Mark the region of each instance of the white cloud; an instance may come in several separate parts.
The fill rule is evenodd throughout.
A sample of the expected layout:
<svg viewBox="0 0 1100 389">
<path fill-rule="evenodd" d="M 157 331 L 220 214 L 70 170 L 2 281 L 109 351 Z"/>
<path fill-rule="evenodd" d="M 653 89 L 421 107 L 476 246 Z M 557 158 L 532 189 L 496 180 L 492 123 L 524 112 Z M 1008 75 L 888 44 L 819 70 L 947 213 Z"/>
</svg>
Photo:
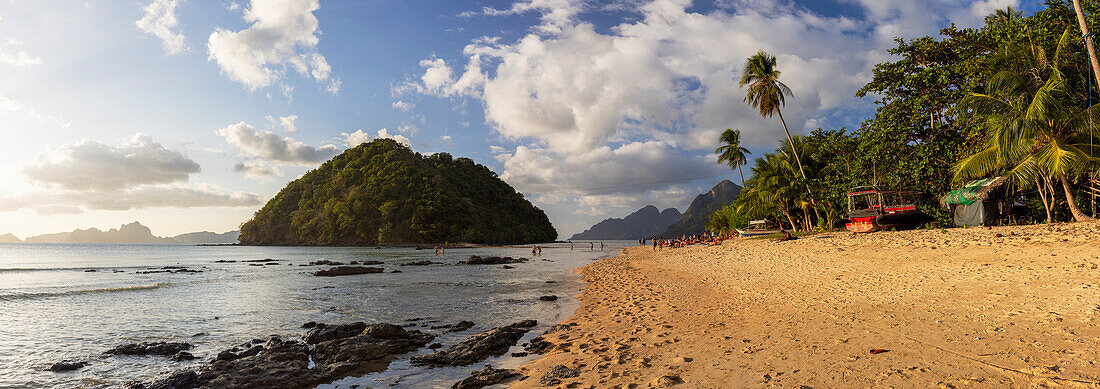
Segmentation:
<svg viewBox="0 0 1100 389">
<path fill-rule="evenodd" d="M 410 139 L 399 134 L 390 134 L 388 129 L 384 128 L 376 131 L 376 136 L 372 137 L 369 133 L 360 129 L 352 133 L 340 133 L 344 138 L 345 144 L 349 149 L 360 144 L 369 142 L 376 138 L 381 139 L 391 139 L 407 146 L 411 147 L 411 143 Z"/>
<path fill-rule="evenodd" d="M 470 59 L 462 76 L 458 79 L 454 80 L 454 72 L 444 60 L 438 58 L 421 60 L 420 65 L 426 69 L 419 82 L 410 86 L 415 90 L 421 93 L 442 97 L 475 95 L 485 82 L 487 77 L 481 72 L 480 56 L 474 55 Z"/>
<path fill-rule="evenodd" d="M 340 79 L 330 77 L 332 70 L 326 59 L 316 48 L 319 41 L 319 23 L 313 12 L 320 8 L 319 0 L 253 0 L 250 7 L 244 11 L 244 19 L 253 24 L 245 30 L 233 31 L 218 28 L 208 39 L 209 60 L 216 61 L 223 73 L 233 80 L 243 84 L 253 91 L 282 82 L 286 67 L 292 68 L 302 75 L 326 84 L 325 89 L 334 95 L 340 89 Z"/>
<path fill-rule="evenodd" d="M 411 103 L 399 100 L 394 102 L 393 102 L 392 106 L 394 107 L 392 108 L 398 109 L 402 111 L 408 111 L 415 107 L 415 105 Z"/>
<path fill-rule="evenodd" d="M 246 177 L 260 181 L 266 181 L 270 180 L 272 176 L 282 176 L 283 174 L 277 167 L 269 166 L 261 162 L 241 162 L 234 165 L 233 170 L 239 173 L 244 173 Z"/>
<path fill-rule="evenodd" d="M 299 117 L 296 115 L 292 115 L 280 117 L 277 120 L 272 116 L 269 115 L 264 118 L 274 125 L 282 127 L 285 132 L 290 135 L 295 135 L 298 131 L 295 122 Z"/>
<path fill-rule="evenodd" d="M 1005 9 L 1008 7 L 1019 8 L 1019 0 L 980 0 L 973 3 L 970 9 L 971 13 L 975 18 L 983 18 L 999 10 Z"/>
<path fill-rule="evenodd" d="M 514 154 L 499 154 L 506 170 L 500 177 L 525 193 L 553 193 L 580 196 L 638 193 L 666 188 L 671 185 L 686 183 L 694 180 L 714 177 L 725 172 L 724 168 L 704 158 L 687 155 L 665 143 L 656 141 L 630 143 L 616 148 L 605 146 L 582 153 L 563 155 L 555 154 L 551 150 L 518 146 Z"/>
<path fill-rule="evenodd" d="M 179 22 L 176 13 L 180 0 L 153 0 L 142 8 L 145 13 L 143 17 L 135 22 L 136 28 L 161 40 L 164 50 L 170 55 L 179 54 L 189 50 L 185 36 L 178 30 Z"/>
<path fill-rule="evenodd" d="M 534 11 L 541 13 L 542 23 L 534 28 L 543 32 L 555 32 L 574 21 L 577 15 L 586 7 L 582 0 L 521 0 L 514 3 L 510 8 L 501 10 L 488 7 L 483 8 L 480 14 L 493 16 L 522 14 Z M 468 17 L 478 14 L 474 12 L 464 12 L 459 16 Z"/>
<path fill-rule="evenodd" d="M 7 64 L 18 67 L 27 67 L 42 64 L 43 62 L 41 58 L 36 56 L 33 57 L 23 50 L 20 50 L 13 54 L 5 52 L 0 52 L 0 61 Z"/>
<path fill-rule="evenodd" d="M 500 176 L 521 191 L 542 198 L 545 193 L 572 198 L 574 202 L 594 201 L 601 196 L 616 196 L 604 200 L 620 206 L 649 199 L 693 179 L 713 178 L 726 172 L 709 157 L 723 128 L 741 128 L 748 146 L 773 147 L 783 132 L 776 117 L 765 119 L 743 101 L 746 91 L 737 84 L 745 59 L 762 49 L 778 57 L 782 78 L 794 91 L 782 113 L 793 133 L 805 133 L 812 126 L 835 127 L 838 115 L 872 111 L 872 99 L 855 99 L 855 91 L 871 79 L 874 65 L 890 58 L 886 50 L 895 45 L 894 38 L 932 34 L 953 21 L 967 27 L 982 21 L 973 14 L 983 12 L 985 7 L 966 0 L 933 0 L 927 3 L 904 0 L 850 0 L 864 12 L 852 12 L 853 16 L 824 16 L 788 2 L 730 0 L 709 11 L 690 10 L 691 0 L 624 1 L 612 5 L 633 14 L 609 29 L 584 22 L 578 15 L 591 9 L 585 2 L 564 0 L 520 0 L 507 9 L 482 9 L 482 15 L 510 15 L 531 12 L 541 13 L 541 21 L 528 34 L 510 43 L 497 38 L 477 38 L 461 50 L 467 66 L 459 75 L 459 62 L 433 56 L 420 62 L 423 71 L 415 82 L 394 88 L 395 95 L 413 92 L 447 98 L 471 98 L 481 103 L 486 121 L 501 138 L 519 145 L 514 151 L 491 149 L 505 170 Z M 984 0 L 991 7 L 1000 7 L 1012 1 Z"/>
<path fill-rule="evenodd" d="M 192 174 L 200 172 L 200 165 L 178 152 L 166 148 L 145 134 L 135 134 L 129 141 L 119 146 L 111 146 L 97 141 L 85 140 L 74 144 L 48 148 L 32 163 L 23 169 L 25 175 L 33 182 L 40 184 L 39 188 L 19 193 L 0 196 L 0 212 L 30 209 L 42 215 L 82 212 L 86 209 L 95 210 L 125 210 L 158 207 L 190 208 L 195 207 L 234 207 L 259 205 L 263 200 L 252 193 L 225 190 L 213 185 L 187 182 Z"/>
<path fill-rule="evenodd" d="M 253 158 L 258 158 L 273 163 L 306 166 L 316 165 L 331 158 L 340 152 L 340 148 L 330 144 L 314 147 L 288 137 L 284 138 L 270 131 L 262 130 L 257 130 L 252 126 L 244 122 L 240 122 L 215 131 L 218 135 L 224 137 L 228 143 L 237 149 L 243 154 Z"/>
<path fill-rule="evenodd" d="M 264 200 L 255 194 L 243 192 L 227 191 L 212 185 L 196 184 L 194 185 L 160 185 L 144 186 L 114 191 L 68 191 L 34 192 L 8 197 L 0 197 L 0 212 L 8 212 L 23 209 L 30 209 L 41 215 L 49 215 L 67 213 L 81 213 L 84 209 L 93 210 L 129 210 L 149 208 L 239 207 L 260 205 Z"/>
<path fill-rule="evenodd" d="M 18 101 L 0 95 L 0 113 L 6 112 L 13 113 L 21 113 L 32 119 L 41 123 L 51 123 L 62 128 L 69 128 L 72 123 L 60 115 L 48 115 L 42 114 Z"/>
<path fill-rule="evenodd" d="M 24 170 L 25 174 L 34 181 L 55 186 L 67 190 L 86 191 L 107 191 L 125 189 L 143 185 L 186 182 L 190 175 L 201 171 L 199 164 L 180 153 L 166 148 L 145 134 L 135 134 L 127 144 L 116 147 L 85 139 L 75 144 L 49 148 L 32 164 Z"/>
</svg>

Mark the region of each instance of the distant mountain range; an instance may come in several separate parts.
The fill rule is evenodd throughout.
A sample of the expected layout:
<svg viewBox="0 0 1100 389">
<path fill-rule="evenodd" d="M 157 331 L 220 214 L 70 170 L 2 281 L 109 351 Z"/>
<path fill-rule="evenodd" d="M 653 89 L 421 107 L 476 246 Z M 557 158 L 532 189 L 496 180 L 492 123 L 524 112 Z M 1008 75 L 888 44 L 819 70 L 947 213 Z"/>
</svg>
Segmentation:
<svg viewBox="0 0 1100 389">
<path fill-rule="evenodd" d="M 704 226 L 712 213 L 730 203 L 740 194 L 742 187 L 727 180 L 723 180 L 706 193 L 698 195 L 692 202 L 679 221 L 673 224 L 659 236 L 669 238 L 684 235 L 702 234 L 705 230 Z"/>
<path fill-rule="evenodd" d="M 119 228 L 103 231 L 96 228 L 84 229 L 77 229 L 71 232 L 47 234 L 29 237 L 22 241 L 11 234 L 0 235 L 0 243 L 96 243 L 119 244 L 228 244 L 237 243 L 238 231 L 232 231 L 220 234 L 211 232 L 197 232 L 184 234 L 172 237 L 158 237 L 152 234 L 149 228 L 136 222 L 123 225 Z"/>
<path fill-rule="evenodd" d="M 573 235 L 569 240 L 634 240 L 656 236 L 682 217 L 680 213 L 676 208 L 669 208 L 663 211 L 652 205 L 648 205 L 623 218 L 610 218 L 597 223 L 584 232 Z"/>
<path fill-rule="evenodd" d="M 677 209 L 671 207 L 658 213 L 658 208 L 652 205 L 648 205 L 622 219 L 612 218 L 601 221 L 584 232 L 573 235 L 570 240 L 632 240 L 657 236 L 671 238 L 676 236 L 700 234 L 705 232 L 705 224 L 713 212 L 727 205 L 740 194 L 742 187 L 724 179 L 706 193 L 698 195 L 691 203 L 686 212 L 681 215 Z"/>
</svg>

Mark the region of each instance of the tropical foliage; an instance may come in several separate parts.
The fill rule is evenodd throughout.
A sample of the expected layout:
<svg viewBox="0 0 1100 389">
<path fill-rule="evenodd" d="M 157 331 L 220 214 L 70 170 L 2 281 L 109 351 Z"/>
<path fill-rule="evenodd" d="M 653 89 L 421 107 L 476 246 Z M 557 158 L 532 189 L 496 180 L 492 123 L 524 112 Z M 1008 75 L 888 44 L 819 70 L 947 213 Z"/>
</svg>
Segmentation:
<svg viewBox="0 0 1100 389">
<path fill-rule="evenodd" d="M 986 18 L 982 28 L 961 29 L 951 25 L 937 35 L 907 40 L 898 38 L 890 52 L 896 59 L 875 66 L 872 80 L 857 92 L 858 97 L 875 98 L 876 112 L 856 129 L 819 129 L 805 136 L 795 136 L 783 146 L 756 159 L 742 196 L 712 216 L 707 228 L 725 233 L 753 219 L 767 218 L 788 228 L 803 229 L 825 226 L 846 214 L 848 188 L 866 185 L 919 190 L 925 194 L 923 209 L 945 226 L 950 222 L 950 214 L 934 200 L 969 179 L 999 175 L 1010 176 L 1012 201 L 1028 208 L 1022 220 L 1049 221 L 1087 218 L 1088 196 L 1083 196 L 1089 176 L 1100 169 L 1089 145 L 1098 142 L 1093 133 L 1100 135 L 1100 114 L 1091 107 L 1100 97 L 1090 85 L 1088 59 L 1071 3 L 1060 0 L 1048 0 L 1044 10 L 1026 16 L 1012 8 L 998 11 Z M 1083 2 L 1088 24 L 1096 26 L 1100 3 Z M 796 171 L 800 154 L 804 175 Z M 805 184 L 811 192 L 797 190 Z"/>
<path fill-rule="evenodd" d="M 240 240 L 242 244 L 267 245 L 372 245 L 384 243 L 468 242 L 479 243 L 523 243 L 553 241 L 557 233 L 542 210 L 535 207 L 489 169 L 466 158 L 454 158 L 444 152 L 425 157 L 392 140 L 378 139 L 348 150 L 289 184 L 242 226 Z"/>
</svg>

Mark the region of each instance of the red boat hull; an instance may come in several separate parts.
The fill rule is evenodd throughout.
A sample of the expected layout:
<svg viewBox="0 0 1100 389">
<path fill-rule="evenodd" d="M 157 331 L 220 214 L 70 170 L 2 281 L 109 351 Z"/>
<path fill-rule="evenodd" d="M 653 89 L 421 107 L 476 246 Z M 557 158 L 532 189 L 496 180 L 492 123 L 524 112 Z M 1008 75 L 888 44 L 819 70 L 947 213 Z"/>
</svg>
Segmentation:
<svg viewBox="0 0 1100 389">
<path fill-rule="evenodd" d="M 876 231 L 880 229 L 880 226 L 875 221 L 876 217 L 872 216 L 871 217 L 853 218 L 844 226 L 849 230 L 856 233 L 867 233 Z"/>
</svg>

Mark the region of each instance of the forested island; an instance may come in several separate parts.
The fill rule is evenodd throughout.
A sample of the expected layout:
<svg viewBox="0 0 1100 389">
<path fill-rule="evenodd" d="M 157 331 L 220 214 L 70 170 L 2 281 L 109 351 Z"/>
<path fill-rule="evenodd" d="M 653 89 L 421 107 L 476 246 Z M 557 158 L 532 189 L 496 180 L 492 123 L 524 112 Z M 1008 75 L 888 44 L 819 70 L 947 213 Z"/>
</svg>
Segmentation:
<svg viewBox="0 0 1100 389">
<path fill-rule="evenodd" d="M 489 244 L 546 242 L 556 240 L 557 233 L 544 212 L 533 205 L 490 170 L 468 158 L 454 158 L 445 152 L 424 156 L 391 139 L 377 139 L 347 150 L 296 180 L 292 181 L 241 227 L 240 242 L 246 245 L 363 245 L 462 242 Z"/>
</svg>

